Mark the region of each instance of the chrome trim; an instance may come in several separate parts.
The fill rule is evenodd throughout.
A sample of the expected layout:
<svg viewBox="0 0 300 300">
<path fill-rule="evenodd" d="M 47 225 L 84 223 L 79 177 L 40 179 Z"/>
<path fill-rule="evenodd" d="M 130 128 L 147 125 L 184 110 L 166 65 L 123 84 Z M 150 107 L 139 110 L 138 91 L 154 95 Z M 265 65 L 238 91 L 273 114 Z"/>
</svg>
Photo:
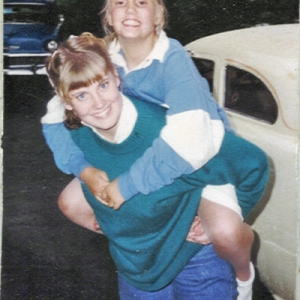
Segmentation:
<svg viewBox="0 0 300 300">
<path fill-rule="evenodd" d="M 24 53 L 26 54 L 20 53 L 3 53 L 3 56 L 14 57 L 35 57 L 39 56 L 44 57 L 42 56 L 46 57 L 51 55 L 51 53 L 32 53 L 28 54 Z"/>
<path fill-rule="evenodd" d="M 29 68 L 9 69 L 4 69 L 3 71 L 4 75 L 47 75 L 47 74 L 46 70 L 44 66 L 40 66 L 40 67 L 34 70 L 33 70 Z"/>
</svg>

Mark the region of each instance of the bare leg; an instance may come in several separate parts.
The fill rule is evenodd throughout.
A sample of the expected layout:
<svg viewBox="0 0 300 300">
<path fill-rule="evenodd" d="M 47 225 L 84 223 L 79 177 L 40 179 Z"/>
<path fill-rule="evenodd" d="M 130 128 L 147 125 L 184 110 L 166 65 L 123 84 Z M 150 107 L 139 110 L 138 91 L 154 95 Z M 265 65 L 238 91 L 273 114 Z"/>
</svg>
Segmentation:
<svg viewBox="0 0 300 300">
<path fill-rule="evenodd" d="M 94 213 L 92 209 L 86 200 L 82 191 L 81 186 L 79 181 L 76 177 L 67 185 L 60 195 L 58 199 L 58 205 L 63 214 L 69 219 L 73 222 L 85 228 L 97 233 L 102 233 L 98 224 L 95 217 Z"/>
<path fill-rule="evenodd" d="M 201 219 L 202 225 L 205 231 L 212 243 L 216 253 L 222 258 L 228 261 L 233 267 L 236 273 L 236 277 L 241 281 L 245 281 L 249 279 L 251 274 L 250 269 L 251 250 L 254 239 L 254 235 L 252 229 L 248 224 L 244 223 L 238 214 L 232 210 L 226 207 L 203 198 L 202 198 L 199 206 L 198 213 Z"/>
</svg>

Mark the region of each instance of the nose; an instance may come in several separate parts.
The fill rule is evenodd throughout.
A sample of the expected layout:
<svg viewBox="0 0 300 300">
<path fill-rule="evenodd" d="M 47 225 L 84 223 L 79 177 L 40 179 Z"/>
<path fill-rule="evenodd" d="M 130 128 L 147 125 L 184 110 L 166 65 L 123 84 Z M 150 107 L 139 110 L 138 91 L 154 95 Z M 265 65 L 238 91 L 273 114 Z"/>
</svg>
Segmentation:
<svg viewBox="0 0 300 300">
<path fill-rule="evenodd" d="M 100 109 L 104 107 L 106 103 L 106 101 L 100 93 L 94 93 L 92 97 L 93 101 L 93 108 L 96 109 Z"/>
<path fill-rule="evenodd" d="M 136 11 L 135 2 L 133 1 L 128 1 L 127 4 L 126 8 L 126 12 L 131 13 L 137 12 Z"/>
</svg>

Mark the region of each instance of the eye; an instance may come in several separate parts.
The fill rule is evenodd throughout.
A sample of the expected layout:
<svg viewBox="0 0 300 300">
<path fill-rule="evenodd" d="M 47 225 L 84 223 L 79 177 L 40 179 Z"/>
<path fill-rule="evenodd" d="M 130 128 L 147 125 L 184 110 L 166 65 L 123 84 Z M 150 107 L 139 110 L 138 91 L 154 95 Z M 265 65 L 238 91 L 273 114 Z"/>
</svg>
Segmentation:
<svg viewBox="0 0 300 300">
<path fill-rule="evenodd" d="M 138 5 L 142 6 L 147 4 L 147 1 L 138 1 Z"/>
<path fill-rule="evenodd" d="M 98 84 L 100 85 L 98 87 L 100 88 L 98 89 L 105 90 L 108 88 L 109 82 L 108 81 L 104 81 Z"/>
<path fill-rule="evenodd" d="M 80 101 L 82 101 L 86 99 L 86 93 L 81 93 L 77 95 L 76 98 Z"/>
<path fill-rule="evenodd" d="M 125 1 L 115 1 L 115 5 L 120 6 L 124 5 Z"/>
</svg>

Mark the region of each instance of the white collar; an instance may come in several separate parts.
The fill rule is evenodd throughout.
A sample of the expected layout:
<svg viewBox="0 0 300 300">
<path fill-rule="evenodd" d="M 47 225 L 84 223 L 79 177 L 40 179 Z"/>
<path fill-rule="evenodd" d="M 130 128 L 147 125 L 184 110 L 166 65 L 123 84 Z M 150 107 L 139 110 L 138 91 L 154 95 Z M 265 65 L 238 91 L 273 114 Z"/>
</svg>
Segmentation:
<svg viewBox="0 0 300 300">
<path fill-rule="evenodd" d="M 132 71 L 142 69 L 148 67 L 154 61 L 152 60 L 157 60 L 161 62 L 163 62 L 164 57 L 169 47 L 169 40 L 167 37 L 166 33 L 162 30 L 159 35 L 158 39 L 155 44 L 153 49 L 146 59 L 139 64 L 138 66 L 133 69 L 129 71 L 127 67 L 127 64 L 122 53 L 120 45 L 117 39 L 114 39 L 110 44 L 108 50 L 110 56 L 113 63 L 118 66 L 123 68 L 127 74 Z"/>
<path fill-rule="evenodd" d="M 112 143 L 118 144 L 123 142 L 131 133 L 136 123 L 137 117 L 138 116 L 137 111 L 134 105 L 133 104 L 125 95 L 121 94 L 122 98 L 122 109 L 118 125 L 116 134 L 115 135 L 114 140 Z M 83 122 L 81 123 L 89 127 L 98 135 L 103 139 L 106 140 L 95 128 Z"/>
</svg>

